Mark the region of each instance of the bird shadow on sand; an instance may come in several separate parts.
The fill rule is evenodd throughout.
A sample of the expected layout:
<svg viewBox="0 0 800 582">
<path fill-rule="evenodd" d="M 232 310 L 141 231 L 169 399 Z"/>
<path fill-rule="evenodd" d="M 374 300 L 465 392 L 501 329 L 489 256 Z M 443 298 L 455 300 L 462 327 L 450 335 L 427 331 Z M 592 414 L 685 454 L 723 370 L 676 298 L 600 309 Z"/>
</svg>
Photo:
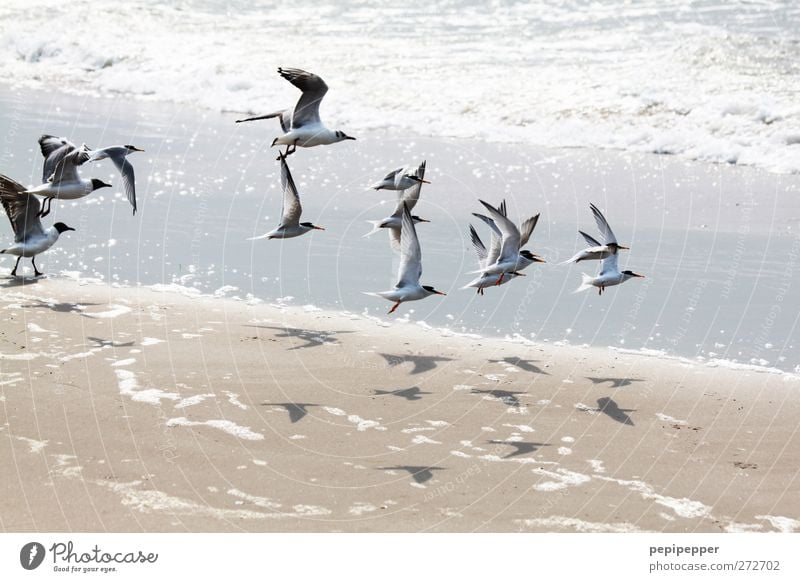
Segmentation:
<svg viewBox="0 0 800 582">
<path fill-rule="evenodd" d="M 136 345 L 134 341 L 124 342 L 116 342 L 112 340 L 108 340 L 91 336 L 87 336 L 87 339 L 95 344 L 95 347 L 110 347 L 114 348 L 129 347 Z"/>
<path fill-rule="evenodd" d="M 374 390 L 374 395 L 391 395 L 404 398 L 410 401 L 421 400 L 423 395 L 434 394 L 431 392 L 422 391 L 419 387 L 413 387 L 411 388 L 394 390 L 390 391 L 380 390 Z"/>
<path fill-rule="evenodd" d="M 83 314 L 86 307 L 105 305 L 102 303 L 69 303 L 65 302 L 57 303 L 50 303 L 39 300 L 35 303 L 21 306 L 26 309 L 46 308 L 59 313 L 76 313 Z"/>
<path fill-rule="evenodd" d="M 377 470 L 388 471 L 404 471 L 408 472 L 416 483 L 422 484 L 433 478 L 433 471 L 445 470 L 445 468 L 433 466 L 395 466 L 393 467 L 381 467 Z"/>
<path fill-rule="evenodd" d="M 507 459 L 518 456 L 520 456 L 532 453 L 536 451 L 541 447 L 550 446 L 548 443 L 541 443 L 517 441 L 509 441 L 491 440 L 487 443 L 497 445 L 506 445 L 514 448 L 515 450 L 501 458 Z"/>
<path fill-rule="evenodd" d="M 534 364 L 536 360 L 518 358 L 509 356 L 502 359 L 487 360 L 491 363 L 504 363 L 515 367 L 521 370 L 538 374 L 549 375 L 549 374 Z"/>
<path fill-rule="evenodd" d="M 628 386 L 636 382 L 643 382 L 644 380 L 636 378 L 622 378 L 604 377 L 606 378 L 598 377 L 587 377 L 593 384 L 597 384 L 610 383 L 610 387 L 615 388 L 621 387 Z"/>
<path fill-rule="evenodd" d="M 630 412 L 635 412 L 635 409 L 621 409 L 615 401 L 609 397 L 604 397 L 597 400 L 598 407 L 598 411 L 604 413 L 614 420 L 625 425 L 634 426 L 634 422 L 627 413 Z"/>
<path fill-rule="evenodd" d="M 414 365 L 409 373 L 412 375 L 423 373 L 435 369 L 439 362 L 445 362 L 452 361 L 452 358 L 436 356 L 408 355 L 403 356 L 399 355 L 394 355 L 381 353 L 380 355 L 385 359 L 389 367 L 396 367 L 408 362 Z"/>
<path fill-rule="evenodd" d="M 262 406 L 282 407 L 288 412 L 290 421 L 292 423 L 296 423 L 304 418 L 308 413 L 308 408 L 311 407 L 320 406 L 318 404 L 308 403 L 273 403 L 263 402 Z"/>
<path fill-rule="evenodd" d="M 339 340 L 336 336 L 340 334 L 352 333 L 354 332 L 345 330 L 337 331 L 310 330 L 299 328 L 268 326 L 254 325 L 246 326 L 261 329 L 267 329 L 282 332 L 275 334 L 275 338 L 290 338 L 302 340 L 305 343 L 288 348 L 289 351 L 294 350 L 317 347 L 324 345 L 338 344 Z"/>
<path fill-rule="evenodd" d="M 479 394 L 488 395 L 503 402 L 505 404 L 512 407 L 520 407 L 520 402 L 516 395 L 525 394 L 525 392 L 500 390 L 493 389 L 472 389 L 471 394 Z"/>
<path fill-rule="evenodd" d="M 30 285 L 34 285 L 38 283 L 42 277 L 22 276 L 11 276 L 9 275 L 4 278 L 0 277 L 0 287 L 11 288 L 24 287 Z"/>
</svg>

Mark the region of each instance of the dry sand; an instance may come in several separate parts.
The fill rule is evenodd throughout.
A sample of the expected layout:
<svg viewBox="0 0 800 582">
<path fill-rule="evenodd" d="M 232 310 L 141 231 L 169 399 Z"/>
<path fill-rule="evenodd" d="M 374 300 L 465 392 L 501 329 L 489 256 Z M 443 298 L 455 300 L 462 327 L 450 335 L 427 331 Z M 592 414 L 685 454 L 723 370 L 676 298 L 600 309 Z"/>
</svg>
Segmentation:
<svg viewBox="0 0 800 582">
<path fill-rule="evenodd" d="M 11 280 L 2 288 L 0 342 L 0 529 L 7 531 L 800 531 L 800 434 L 800 379 L 795 375 L 601 349 L 460 336 L 408 322 L 210 297 L 192 297 L 182 288 L 135 289 L 48 278 L 20 285 Z"/>
</svg>

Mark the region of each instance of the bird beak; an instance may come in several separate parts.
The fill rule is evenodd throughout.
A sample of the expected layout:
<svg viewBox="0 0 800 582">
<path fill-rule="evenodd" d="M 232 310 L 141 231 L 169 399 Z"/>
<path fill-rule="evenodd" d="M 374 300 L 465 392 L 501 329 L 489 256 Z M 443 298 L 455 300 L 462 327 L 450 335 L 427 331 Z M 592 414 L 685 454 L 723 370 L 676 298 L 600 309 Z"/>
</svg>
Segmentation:
<svg viewBox="0 0 800 582">
<path fill-rule="evenodd" d="M 313 226 L 312 228 L 316 230 L 319 230 L 324 231 L 325 229 L 325 228 L 318 226 Z"/>
<path fill-rule="evenodd" d="M 536 256 L 534 256 L 533 261 L 535 262 L 542 263 L 546 263 L 546 260 L 540 257 Z"/>
<path fill-rule="evenodd" d="M 434 293 L 439 295 L 446 296 L 447 294 L 443 292 L 439 291 L 434 291 Z"/>
<path fill-rule="evenodd" d="M 356 138 L 354 137 L 349 136 L 345 136 L 345 139 L 348 140 L 356 140 Z"/>
<path fill-rule="evenodd" d="M 131 150 L 138 152 L 145 152 L 145 150 L 143 149 L 138 148 L 134 146 L 132 146 Z"/>
<path fill-rule="evenodd" d="M 646 278 L 645 277 L 644 275 L 634 273 L 634 277 L 642 278 Z"/>
<path fill-rule="evenodd" d="M 278 138 L 275 138 L 272 143 L 271 146 L 272 147 L 274 147 L 276 145 Z"/>
<path fill-rule="evenodd" d="M 419 219 L 419 222 L 424 223 L 429 223 L 432 221 L 425 219 Z"/>
<path fill-rule="evenodd" d="M 617 248 L 623 250 L 630 250 L 630 248 L 626 246 L 620 245 L 619 244 Z"/>
<path fill-rule="evenodd" d="M 75 231 L 76 229 L 71 227 L 67 227 L 66 226 L 65 231 Z"/>
</svg>

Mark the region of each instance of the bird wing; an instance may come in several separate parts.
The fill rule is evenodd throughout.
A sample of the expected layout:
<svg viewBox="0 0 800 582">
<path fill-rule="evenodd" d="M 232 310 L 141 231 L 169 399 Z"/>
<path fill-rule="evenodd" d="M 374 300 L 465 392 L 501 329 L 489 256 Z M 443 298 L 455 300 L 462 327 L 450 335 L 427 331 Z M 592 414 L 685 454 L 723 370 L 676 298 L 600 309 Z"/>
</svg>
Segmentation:
<svg viewBox="0 0 800 582">
<path fill-rule="evenodd" d="M 490 218 L 480 214 L 473 213 L 473 215 L 485 222 L 492 229 L 492 236 L 486 262 L 484 266 L 487 267 L 495 263 L 500 255 L 502 242 L 502 234 L 494 221 Z M 505 210 L 505 203 L 502 203 L 500 209 L 501 211 Z"/>
<path fill-rule="evenodd" d="M 470 239 L 478 257 L 479 268 L 484 269 L 486 266 L 486 261 L 488 254 L 488 252 L 485 246 L 474 227 L 469 225 Z"/>
<path fill-rule="evenodd" d="M 44 158 L 42 182 L 47 182 L 54 172 L 56 166 L 62 158 L 77 147 L 66 138 L 49 135 L 42 135 L 38 141 L 42 154 Z"/>
<path fill-rule="evenodd" d="M 40 204 L 37 196 L 25 194 L 26 187 L 5 176 L 0 175 L 0 200 L 10 221 L 15 237 L 15 242 L 24 242 L 29 236 L 43 235 L 44 233 L 39 216 Z"/>
<path fill-rule="evenodd" d="M 606 244 L 618 242 L 607 221 L 601 212 L 594 204 L 590 204 L 590 208 L 593 214 L 598 227 L 605 240 Z"/>
<path fill-rule="evenodd" d="M 602 260 L 601 267 L 600 276 L 603 276 L 615 274 L 619 274 L 618 261 L 618 254 L 613 254 Z"/>
<path fill-rule="evenodd" d="M 281 184 L 283 192 L 283 200 L 281 216 L 279 227 L 298 227 L 302 209 L 298 192 L 284 155 L 280 155 L 281 167 Z"/>
<path fill-rule="evenodd" d="M 403 203 L 407 206 L 409 211 L 413 210 L 419 200 L 422 184 L 420 181 L 412 186 L 398 193 L 398 202 L 393 216 L 401 217 L 403 210 Z M 424 160 L 413 173 L 402 175 L 414 175 L 423 180 L 425 173 L 426 163 Z"/>
<path fill-rule="evenodd" d="M 392 250 L 396 253 L 401 253 L 401 246 L 402 234 L 400 228 L 387 228 L 389 237 L 390 246 Z"/>
<path fill-rule="evenodd" d="M 121 175 L 123 180 L 123 185 L 126 196 L 133 209 L 134 216 L 137 209 L 135 186 L 135 175 L 133 166 L 127 159 L 127 150 L 124 148 L 117 148 L 108 151 L 108 155 Z"/>
<path fill-rule="evenodd" d="M 85 145 L 67 152 L 56 164 L 52 176 L 52 183 L 71 182 L 80 180 L 77 169 L 77 167 L 83 164 L 90 158 L 91 152 Z"/>
<path fill-rule="evenodd" d="M 319 105 L 328 90 L 328 86 L 319 76 L 299 69 L 289 68 L 279 68 L 278 73 L 303 92 L 294 109 L 292 119 L 292 129 L 320 122 L 319 111 Z"/>
<path fill-rule="evenodd" d="M 400 264 L 396 288 L 418 285 L 422 272 L 422 262 L 421 249 L 413 221 L 407 207 L 403 211 L 401 238 L 400 244 L 401 250 Z"/>
<path fill-rule="evenodd" d="M 520 244 L 520 233 L 518 229 L 507 217 L 500 213 L 500 211 L 489 204 L 481 200 L 481 204 L 489 211 L 490 216 L 502 234 L 502 239 L 500 255 L 497 260 L 501 262 L 516 260 L 519 254 Z"/>
<path fill-rule="evenodd" d="M 598 247 L 603 246 L 601 243 L 591 236 L 584 232 L 579 230 L 579 234 L 581 234 L 590 247 Z"/>
<path fill-rule="evenodd" d="M 520 248 L 524 247 L 528 242 L 539 220 L 540 214 L 534 216 L 527 219 L 522 223 L 520 231 Z"/>
</svg>

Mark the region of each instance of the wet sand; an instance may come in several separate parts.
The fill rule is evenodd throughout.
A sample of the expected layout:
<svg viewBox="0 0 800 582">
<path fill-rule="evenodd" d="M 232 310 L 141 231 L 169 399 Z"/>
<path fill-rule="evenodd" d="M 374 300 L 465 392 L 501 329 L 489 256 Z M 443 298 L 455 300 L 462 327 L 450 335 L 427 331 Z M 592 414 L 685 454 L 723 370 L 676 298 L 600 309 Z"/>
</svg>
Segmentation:
<svg viewBox="0 0 800 582">
<path fill-rule="evenodd" d="M 182 287 L 132 288 L 54 277 L 24 281 L 4 280 L 0 301 L 0 524 L 3 531 L 647 531 L 691 532 L 800 530 L 800 433 L 800 379 L 797 375 L 616 350 L 463 336 L 423 324 L 301 307 L 206 296 Z"/>
</svg>

